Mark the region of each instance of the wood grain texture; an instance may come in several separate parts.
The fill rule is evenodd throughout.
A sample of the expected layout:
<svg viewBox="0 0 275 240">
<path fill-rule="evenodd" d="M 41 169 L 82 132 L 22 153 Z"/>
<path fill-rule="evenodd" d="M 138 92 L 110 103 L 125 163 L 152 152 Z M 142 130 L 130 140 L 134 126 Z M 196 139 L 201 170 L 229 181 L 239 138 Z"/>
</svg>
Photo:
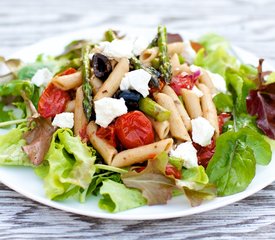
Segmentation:
<svg viewBox="0 0 275 240">
<path fill-rule="evenodd" d="M 275 64 L 275 0 L 204 0 L 182 1 L 172 0 L 168 1 L 150 0 L 131 1 L 123 0 L 112 1 L 108 0 L 93 1 L 83 0 L 74 1 L 62 0 L 24 0 L 0 0 L 0 55 L 7 55 L 25 46 L 48 37 L 78 29 L 113 24 L 131 26 L 155 26 L 161 22 L 169 27 L 201 33 L 210 32 L 216 32 L 223 35 L 235 44 L 270 60 Z M 208 212 L 187 217 L 167 220 L 145 221 L 123 221 L 105 220 L 85 217 L 56 210 L 36 203 L 22 196 L 0 184 L 0 239 L 86 239 L 245 239 L 275 239 L 275 183 L 250 197 L 229 206 Z"/>
</svg>

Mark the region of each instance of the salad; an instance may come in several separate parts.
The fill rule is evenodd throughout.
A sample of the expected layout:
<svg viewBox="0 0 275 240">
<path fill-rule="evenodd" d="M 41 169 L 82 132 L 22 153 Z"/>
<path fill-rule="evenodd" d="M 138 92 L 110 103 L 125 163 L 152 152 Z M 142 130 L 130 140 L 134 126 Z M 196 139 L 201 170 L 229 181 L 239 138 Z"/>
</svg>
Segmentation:
<svg viewBox="0 0 275 240">
<path fill-rule="evenodd" d="M 187 198 L 193 207 L 200 205 L 202 201 L 234 194 L 245 190 L 254 178 L 257 165 L 268 165 L 271 160 L 275 136 L 275 73 L 261 69 L 264 61 L 260 58 L 258 67 L 242 63 L 233 53 L 230 44 L 223 38 L 214 34 L 207 34 L 196 40 L 189 40 L 177 33 L 167 33 L 165 26 L 159 26 L 155 36 L 151 40 L 146 36 L 132 36 L 122 35 L 119 31 L 107 30 L 98 42 L 84 39 L 71 42 L 59 56 L 39 55 L 34 63 L 24 63 L 18 59 L 5 59 L 0 56 L 0 128 L 5 129 L 6 133 L 0 136 L 0 165 L 31 167 L 44 183 L 45 195 L 56 202 L 71 198 L 84 203 L 89 198 L 100 196 L 98 204 L 99 208 L 114 213 L 146 205 L 166 204 L 172 197 Z"/>
</svg>

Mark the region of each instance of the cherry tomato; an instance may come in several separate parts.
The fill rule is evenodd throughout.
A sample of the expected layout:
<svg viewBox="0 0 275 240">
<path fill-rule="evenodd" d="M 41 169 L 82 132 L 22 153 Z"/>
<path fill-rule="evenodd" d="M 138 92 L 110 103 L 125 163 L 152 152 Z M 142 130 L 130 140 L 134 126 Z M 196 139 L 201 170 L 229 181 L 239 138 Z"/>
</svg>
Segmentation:
<svg viewBox="0 0 275 240">
<path fill-rule="evenodd" d="M 51 82 L 44 91 L 40 97 L 38 104 L 38 111 L 41 116 L 45 118 L 53 117 L 57 114 L 65 111 L 66 104 L 70 99 L 69 93 L 58 88 L 53 84 Z"/>
<path fill-rule="evenodd" d="M 115 133 L 115 128 L 114 124 L 109 125 L 107 128 L 105 128 L 101 127 L 97 130 L 96 135 L 101 138 L 105 140 L 111 145 L 115 147 L 117 146 L 116 138 Z"/>
<path fill-rule="evenodd" d="M 197 150 L 198 164 L 204 166 L 202 167 L 206 168 L 210 160 L 215 152 L 215 148 L 216 144 L 214 139 L 212 139 L 210 144 L 204 147 L 200 146 L 199 144 L 193 143 L 194 146 Z"/>
<path fill-rule="evenodd" d="M 181 179 L 181 171 L 180 171 L 174 166 L 170 164 L 167 164 L 165 173 L 169 176 L 170 175 L 174 176 L 176 179 Z"/>
<path fill-rule="evenodd" d="M 115 122 L 115 128 L 116 134 L 119 140 L 123 146 L 127 149 L 129 149 L 141 146 L 155 142 L 154 141 L 154 134 L 152 125 L 150 121 L 142 112 L 138 111 L 133 111 L 119 117 Z"/>
<path fill-rule="evenodd" d="M 228 121 L 231 117 L 231 114 L 229 113 L 222 113 L 218 115 L 218 120 L 220 134 L 221 132 L 222 134 L 222 130 L 223 126 L 227 120 Z"/>
<path fill-rule="evenodd" d="M 69 75 L 74 73 L 78 71 L 77 70 L 73 68 L 69 68 L 64 71 L 58 74 L 58 76 L 60 76 Z"/>
<path fill-rule="evenodd" d="M 183 88 L 191 90 L 194 87 L 195 83 L 196 82 L 199 75 L 195 73 L 193 74 L 189 74 L 191 75 L 185 74 L 180 74 L 172 78 L 170 85 L 171 89 L 172 87 L 174 91 L 175 91 L 177 95 L 181 95 L 181 89 Z"/>
<path fill-rule="evenodd" d="M 149 92 L 152 94 L 156 92 L 157 92 L 161 91 L 164 87 L 165 86 L 165 82 L 163 80 L 159 80 L 159 87 L 158 88 L 153 86 L 150 86 L 150 81 L 149 84 L 150 88 Z"/>
</svg>

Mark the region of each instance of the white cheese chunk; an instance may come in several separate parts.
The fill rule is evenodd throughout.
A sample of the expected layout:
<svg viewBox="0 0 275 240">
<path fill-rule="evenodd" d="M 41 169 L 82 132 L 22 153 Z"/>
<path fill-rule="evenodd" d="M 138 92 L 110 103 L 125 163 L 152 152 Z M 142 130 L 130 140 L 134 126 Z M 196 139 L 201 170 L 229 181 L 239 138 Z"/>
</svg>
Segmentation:
<svg viewBox="0 0 275 240">
<path fill-rule="evenodd" d="M 206 119 L 202 117 L 197 117 L 199 118 L 193 119 L 191 120 L 192 130 L 192 138 L 195 143 L 197 143 L 202 146 L 206 146 L 210 144 L 211 142 L 212 137 L 214 134 L 215 129 L 214 128 L 207 119 Z"/>
<path fill-rule="evenodd" d="M 146 49 L 150 42 L 146 39 L 142 37 L 140 37 L 136 38 L 133 42 L 133 54 L 137 56 L 139 55 Z"/>
<path fill-rule="evenodd" d="M 95 122 L 102 127 L 106 128 L 115 118 L 127 113 L 127 107 L 123 98 L 117 99 L 112 98 L 108 97 L 105 97 L 101 99 L 94 102 L 96 116 L 96 120 Z"/>
<path fill-rule="evenodd" d="M 184 49 L 182 55 L 186 61 L 190 64 L 192 64 L 193 63 L 196 56 L 196 53 L 194 49 L 193 49 L 189 40 L 184 40 L 183 45 Z"/>
<path fill-rule="evenodd" d="M 183 166 L 187 168 L 190 168 L 198 166 L 197 151 L 192 144 L 192 142 L 186 142 L 178 145 L 175 150 L 171 150 L 170 155 L 171 156 L 183 159 L 184 161 Z"/>
<path fill-rule="evenodd" d="M 197 95 L 198 97 L 202 97 L 203 96 L 203 92 L 200 90 L 195 86 L 194 86 L 191 91 Z"/>
<path fill-rule="evenodd" d="M 62 128 L 73 128 L 74 124 L 74 114 L 70 112 L 62 112 L 64 113 L 57 114 L 54 119 L 52 123 L 53 126 L 56 126 Z"/>
<path fill-rule="evenodd" d="M 213 83 L 213 84 L 217 91 L 224 93 L 226 93 L 227 90 L 226 85 L 225 79 L 219 74 L 215 73 L 210 72 L 212 71 L 206 70 Z"/>
<path fill-rule="evenodd" d="M 126 73 L 120 84 L 120 90 L 135 90 L 141 94 L 142 94 L 143 97 L 145 97 L 149 95 L 149 88 L 148 84 L 151 78 L 151 76 L 149 73 L 142 69 L 137 69 L 139 70 L 136 70 Z"/>
<path fill-rule="evenodd" d="M 39 87 L 44 86 L 46 86 L 51 80 L 53 76 L 53 72 L 52 74 L 48 69 L 49 68 L 41 68 L 43 69 L 39 69 L 32 78 L 31 81 L 34 84 Z"/>
<path fill-rule="evenodd" d="M 99 48 L 102 52 L 101 53 L 106 56 L 112 58 L 129 58 L 133 57 L 133 42 L 129 40 L 120 40 L 116 39 L 111 42 L 102 42 L 99 44 Z"/>
</svg>

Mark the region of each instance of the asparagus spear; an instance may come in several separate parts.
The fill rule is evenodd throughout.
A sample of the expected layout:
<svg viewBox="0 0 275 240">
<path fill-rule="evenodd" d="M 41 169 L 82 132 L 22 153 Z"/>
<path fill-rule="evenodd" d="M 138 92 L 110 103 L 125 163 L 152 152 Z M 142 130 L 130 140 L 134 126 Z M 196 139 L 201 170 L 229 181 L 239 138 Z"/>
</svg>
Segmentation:
<svg viewBox="0 0 275 240">
<path fill-rule="evenodd" d="M 90 51 L 91 47 L 88 45 L 87 45 L 82 48 L 82 69 L 83 83 L 82 87 L 84 95 L 83 104 L 84 112 L 88 120 L 90 119 L 92 112 L 92 85 L 90 84 L 91 72 L 89 56 Z"/>
<path fill-rule="evenodd" d="M 116 33 L 112 30 L 110 29 L 106 31 L 104 35 L 105 36 L 105 40 L 109 42 L 111 42 L 117 38 Z"/>
<path fill-rule="evenodd" d="M 157 121 L 161 122 L 169 119 L 170 115 L 170 111 L 164 108 L 160 105 L 151 99 L 147 97 L 145 98 L 141 98 L 139 102 L 139 109 L 156 120 Z"/>
<path fill-rule="evenodd" d="M 152 41 L 150 43 L 147 48 L 152 48 L 158 46 L 158 35 L 156 35 Z"/>
<path fill-rule="evenodd" d="M 136 57 L 132 57 L 130 60 L 131 64 L 133 65 L 134 69 L 142 69 L 146 71 L 150 74 L 151 74 L 151 79 L 150 81 L 154 87 L 159 88 L 159 82 L 158 78 L 160 77 L 160 73 L 155 69 L 152 67 L 147 67 L 142 64 Z"/>
<path fill-rule="evenodd" d="M 167 38 L 166 27 L 162 26 L 159 26 L 158 29 L 158 39 L 159 55 L 160 65 L 159 69 L 163 78 L 166 83 L 169 83 L 171 79 L 172 73 L 171 68 L 171 64 L 169 60 L 167 46 Z"/>
</svg>

